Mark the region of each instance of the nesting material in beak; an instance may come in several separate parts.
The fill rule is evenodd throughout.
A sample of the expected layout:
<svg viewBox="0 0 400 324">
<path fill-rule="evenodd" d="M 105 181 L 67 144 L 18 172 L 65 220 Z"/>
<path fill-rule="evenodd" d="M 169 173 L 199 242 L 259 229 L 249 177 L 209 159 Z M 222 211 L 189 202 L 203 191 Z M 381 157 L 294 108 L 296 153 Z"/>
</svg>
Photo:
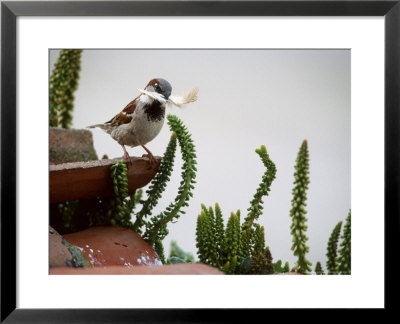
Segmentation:
<svg viewBox="0 0 400 324">
<path fill-rule="evenodd" d="M 151 92 L 146 90 L 140 89 L 138 89 L 138 91 L 164 104 L 164 103 L 168 102 L 167 101 L 163 95 L 159 93 L 155 92 Z"/>
<path fill-rule="evenodd" d="M 168 100 L 162 95 L 156 92 L 150 92 L 146 90 L 138 89 L 138 91 L 149 96 L 150 97 L 162 103 L 166 103 L 168 105 L 173 105 L 183 109 L 183 105 L 191 103 L 196 101 L 197 99 L 197 95 L 199 90 L 198 87 L 193 87 L 188 93 L 186 96 L 175 96 L 171 95 L 168 99 Z"/>
<path fill-rule="evenodd" d="M 197 99 L 198 91 L 199 91 L 198 87 L 193 87 L 186 96 L 182 97 L 183 96 L 175 96 L 171 95 L 168 100 L 168 103 L 171 103 L 176 106 L 180 108 L 182 108 L 183 105 L 191 103 L 196 101 Z"/>
</svg>

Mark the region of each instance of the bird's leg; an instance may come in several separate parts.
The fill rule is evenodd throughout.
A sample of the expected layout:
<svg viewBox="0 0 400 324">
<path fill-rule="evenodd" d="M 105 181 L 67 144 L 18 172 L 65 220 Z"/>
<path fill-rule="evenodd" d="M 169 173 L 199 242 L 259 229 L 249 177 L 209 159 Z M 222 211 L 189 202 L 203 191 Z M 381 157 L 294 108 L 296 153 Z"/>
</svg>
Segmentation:
<svg viewBox="0 0 400 324">
<path fill-rule="evenodd" d="M 128 165 L 132 165 L 132 162 L 130 157 L 124 145 L 121 145 L 124 151 L 124 158 L 126 162 Z"/>
<path fill-rule="evenodd" d="M 142 156 L 147 156 L 149 159 L 150 163 L 150 167 L 154 164 L 152 163 L 156 163 L 156 161 L 154 157 L 150 151 L 151 150 L 148 150 L 144 145 L 140 145 L 147 151 L 145 152 L 149 153 Z"/>
</svg>

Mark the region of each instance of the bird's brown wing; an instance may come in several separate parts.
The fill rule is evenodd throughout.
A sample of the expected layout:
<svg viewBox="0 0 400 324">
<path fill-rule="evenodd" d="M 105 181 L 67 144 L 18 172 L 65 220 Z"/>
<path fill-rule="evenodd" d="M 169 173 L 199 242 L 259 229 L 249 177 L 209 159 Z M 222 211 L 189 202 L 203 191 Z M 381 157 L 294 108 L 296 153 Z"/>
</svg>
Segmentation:
<svg viewBox="0 0 400 324">
<path fill-rule="evenodd" d="M 128 102 L 127 106 L 121 111 L 129 114 L 133 114 L 133 113 L 136 108 L 136 104 L 139 99 L 140 95 L 137 97 L 129 103 Z"/>
<path fill-rule="evenodd" d="M 118 114 L 105 124 L 110 124 L 113 126 L 118 126 L 120 125 L 129 123 L 132 119 L 132 115 L 136 108 L 136 104 L 140 96 L 138 96 L 133 100 Z"/>
</svg>

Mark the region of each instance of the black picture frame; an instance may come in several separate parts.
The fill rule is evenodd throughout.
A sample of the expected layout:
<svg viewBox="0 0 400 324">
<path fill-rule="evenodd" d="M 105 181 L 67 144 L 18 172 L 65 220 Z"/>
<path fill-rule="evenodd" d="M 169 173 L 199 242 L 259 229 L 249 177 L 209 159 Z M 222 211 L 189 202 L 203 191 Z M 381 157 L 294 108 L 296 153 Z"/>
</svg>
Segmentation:
<svg viewBox="0 0 400 324">
<path fill-rule="evenodd" d="M 397 258 L 398 254 L 395 243 L 400 231 L 399 159 L 400 153 L 400 138 L 399 134 L 400 112 L 400 0 L 342 1 L 288 1 L 284 0 L 238 1 L 167 1 L 75 1 L 71 2 L 57 1 L 1 1 L 1 8 L 1 321 L 8 323 L 65 323 L 152 322 L 223 322 L 239 310 L 215 310 L 211 313 L 198 310 L 174 309 L 145 310 L 131 309 L 16 309 L 16 302 L 16 151 L 16 19 L 20 16 L 384 16 L 385 23 L 385 176 L 385 310 L 396 309 L 395 298 L 395 290 L 397 280 L 393 264 L 388 263 L 391 258 Z M 252 310 L 252 318 L 256 317 L 261 310 Z M 372 259 L 370 264 L 366 264 L 366 270 L 374 266 Z"/>
</svg>

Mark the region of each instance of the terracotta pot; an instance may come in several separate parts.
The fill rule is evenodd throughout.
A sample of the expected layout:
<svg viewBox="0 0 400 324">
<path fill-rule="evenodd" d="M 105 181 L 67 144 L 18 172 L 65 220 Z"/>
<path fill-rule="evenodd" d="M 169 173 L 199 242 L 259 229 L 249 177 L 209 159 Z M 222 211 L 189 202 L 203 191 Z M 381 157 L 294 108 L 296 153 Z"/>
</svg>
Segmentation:
<svg viewBox="0 0 400 324">
<path fill-rule="evenodd" d="M 50 127 L 49 138 L 49 147 L 50 145 L 49 154 L 50 164 L 54 164 L 70 162 L 96 160 L 98 159 L 93 144 L 93 139 L 91 131 L 83 129 L 67 129 L 56 127 Z"/>
<path fill-rule="evenodd" d="M 93 227 L 86 230 L 74 233 L 64 235 L 64 239 L 70 243 L 78 247 L 89 262 L 92 267 L 119 266 L 130 268 L 137 266 L 160 266 L 162 264 L 157 254 L 151 246 L 136 233 L 128 229 L 120 227 L 101 226 Z"/>
<path fill-rule="evenodd" d="M 169 265 L 150 267 L 131 267 L 113 266 L 90 268 L 68 268 L 66 267 L 50 268 L 50 274 L 55 275 L 151 275 L 149 274 L 156 275 L 222 275 L 223 273 L 217 269 L 203 264 L 175 264 L 173 265 Z"/>
</svg>

